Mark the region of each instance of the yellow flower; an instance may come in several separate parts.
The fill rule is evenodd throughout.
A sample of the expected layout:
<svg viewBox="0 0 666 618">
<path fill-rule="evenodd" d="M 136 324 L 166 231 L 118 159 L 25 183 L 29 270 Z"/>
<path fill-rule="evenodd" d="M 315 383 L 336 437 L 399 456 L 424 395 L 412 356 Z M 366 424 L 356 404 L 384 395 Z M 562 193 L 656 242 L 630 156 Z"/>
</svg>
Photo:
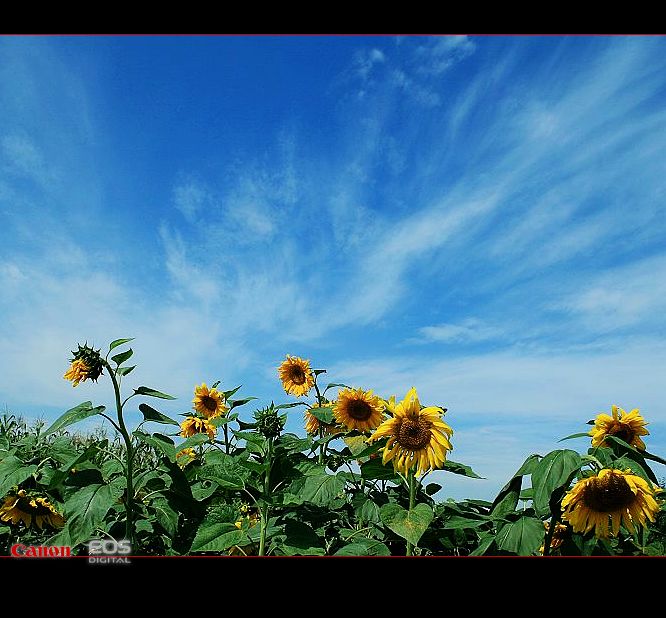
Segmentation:
<svg viewBox="0 0 666 618">
<path fill-rule="evenodd" d="M 393 460 L 394 469 L 406 475 L 411 467 L 415 467 L 417 476 L 434 469 L 442 467 L 446 459 L 446 452 L 453 450 L 449 440 L 454 431 L 442 420 L 443 409 L 434 406 L 421 409 L 416 388 L 411 388 L 403 401 L 396 405 L 392 402 L 387 406 L 393 413 L 393 417 L 383 422 L 368 441 L 372 441 L 385 437 L 389 438 L 383 449 L 383 464 Z"/>
<path fill-rule="evenodd" d="M 647 519 L 653 523 L 660 507 L 654 497 L 655 492 L 663 491 L 658 488 L 654 489 L 643 479 L 631 473 L 632 470 L 602 469 L 598 474 L 579 480 L 562 500 L 563 520 L 570 524 L 575 532 L 586 533 L 594 529 L 597 538 L 607 538 L 609 534 L 608 526 L 610 518 L 612 526 L 612 535 L 617 535 L 622 523 L 632 534 L 637 526 L 646 526 Z"/>
<path fill-rule="evenodd" d="M 304 412 L 305 422 L 305 429 L 308 434 L 313 435 L 319 435 L 321 429 L 324 435 L 331 435 L 339 431 L 339 428 L 335 422 L 330 423 L 326 423 L 318 419 L 308 410 Z M 320 403 L 315 403 L 310 408 L 310 409 L 322 407 Z M 326 407 L 333 405 L 330 403 L 324 403 L 323 406 Z"/>
<path fill-rule="evenodd" d="M 202 419 L 195 417 L 188 417 L 180 424 L 181 430 L 180 435 L 185 438 L 187 438 L 200 433 L 207 433 L 212 441 L 215 437 L 217 429 L 208 419 Z"/>
<path fill-rule="evenodd" d="M 258 511 L 253 508 L 242 508 L 247 506 L 243 505 L 240 512 L 247 513 L 246 515 L 242 515 L 240 519 L 236 521 L 234 525 L 239 530 L 243 528 L 243 523 L 247 522 L 249 528 L 255 527 L 260 521 L 260 517 Z M 256 554 L 256 546 L 253 544 L 242 546 L 234 545 L 229 551 L 229 556 L 235 556 L 242 555 L 247 556 Z"/>
<path fill-rule="evenodd" d="M 64 375 L 63 378 L 73 382 L 72 386 L 75 387 L 81 382 L 86 380 L 90 371 L 90 369 L 82 359 L 76 359 L 71 363 L 70 367 Z"/>
<path fill-rule="evenodd" d="M 201 414 L 206 418 L 210 419 L 222 416 L 229 410 L 225 403 L 224 394 L 219 391 L 215 388 L 209 389 L 205 382 L 199 386 L 195 386 L 195 396 L 192 401 L 194 405 L 195 410 Z"/>
<path fill-rule="evenodd" d="M 550 546 L 551 550 L 557 549 L 563 544 L 568 528 L 566 525 L 561 524 L 557 523 L 553 535 L 551 539 Z M 546 534 L 549 532 L 550 526 L 549 522 L 544 521 L 544 525 Z M 543 543 L 539 549 L 539 553 L 543 554 L 544 550 L 544 545 Z"/>
<path fill-rule="evenodd" d="M 607 436 L 611 435 L 621 439 L 633 446 L 641 450 L 645 450 L 645 445 L 640 436 L 649 435 L 649 433 L 645 427 L 647 423 L 640 414 L 638 409 L 634 409 L 628 414 L 621 408 L 612 404 L 612 417 L 606 414 L 600 414 L 595 418 L 595 427 L 588 432 L 592 437 L 592 447 L 609 445 L 604 441 Z"/>
<path fill-rule="evenodd" d="M 298 357 L 294 357 L 287 355 L 286 360 L 282 362 L 278 369 L 278 373 L 286 393 L 298 396 L 306 395 L 314 385 L 314 375 L 310 367 L 309 361 Z"/>
<path fill-rule="evenodd" d="M 54 528 L 62 528 L 64 525 L 64 520 L 62 516 L 51 504 L 48 499 L 40 497 L 30 497 L 24 490 L 20 490 L 14 495 L 9 495 L 5 497 L 3 505 L 0 508 L 0 521 L 2 521 L 16 525 L 22 521 L 26 528 L 30 528 L 33 524 L 41 530 L 45 524 Z"/>
<path fill-rule="evenodd" d="M 363 432 L 373 430 L 380 425 L 384 417 L 383 411 L 385 406 L 383 402 L 378 396 L 374 395 L 372 390 L 364 391 L 360 388 L 357 389 L 344 389 L 338 393 L 338 398 L 333 409 L 335 420 L 340 424 L 351 430 L 355 429 Z"/>
<path fill-rule="evenodd" d="M 196 453 L 194 448 L 189 447 L 179 451 L 176 455 L 176 460 L 181 468 L 184 468 L 196 458 Z"/>
</svg>

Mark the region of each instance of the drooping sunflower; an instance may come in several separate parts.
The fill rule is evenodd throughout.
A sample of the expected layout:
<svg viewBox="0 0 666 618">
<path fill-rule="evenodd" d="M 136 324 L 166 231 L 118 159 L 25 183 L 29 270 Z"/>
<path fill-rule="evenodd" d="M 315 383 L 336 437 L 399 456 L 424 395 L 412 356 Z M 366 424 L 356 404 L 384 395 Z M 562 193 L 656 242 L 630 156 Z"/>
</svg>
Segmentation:
<svg viewBox="0 0 666 618">
<path fill-rule="evenodd" d="M 209 420 L 196 417 L 188 417 L 180 424 L 181 430 L 180 435 L 185 438 L 187 438 L 200 433 L 207 433 L 212 441 L 215 437 L 217 429 Z"/>
<path fill-rule="evenodd" d="M 339 392 L 337 400 L 334 405 L 333 410 L 335 420 L 350 430 L 358 430 L 362 432 L 370 431 L 376 428 L 382 423 L 384 416 L 384 403 L 378 396 L 374 395 L 372 390 L 366 391 L 360 388 L 354 390 L 347 388 Z"/>
<path fill-rule="evenodd" d="M 568 530 L 568 526 L 558 523 L 555 528 L 550 544 L 550 549 L 555 550 L 559 548 L 563 543 L 565 539 Z M 547 534 L 550 529 L 550 525 L 548 521 L 543 521 L 546 533 Z M 542 544 L 538 551 L 542 554 L 544 553 L 544 544 Z"/>
<path fill-rule="evenodd" d="M 287 354 L 286 359 L 278 368 L 278 374 L 286 393 L 298 396 L 306 395 L 314 385 L 314 375 L 310 367 L 310 362 L 299 357 L 293 357 Z"/>
<path fill-rule="evenodd" d="M 304 414 L 305 422 L 305 429 L 308 434 L 313 435 L 319 435 L 320 431 L 325 435 L 331 435 L 339 431 L 339 427 L 335 422 L 327 423 L 316 418 L 310 411 L 312 408 L 328 407 L 334 404 L 327 402 L 323 404 L 316 403 L 311 406 L 309 410 L 306 410 Z"/>
<path fill-rule="evenodd" d="M 225 398 L 223 393 L 214 388 L 209 389 L 205 382 L 199 386 L 195 386 L 195 396 L 192 401 L 194 405 L 195 410 L 201 414 L 206 418 L 210 419 L 219 417 L 225 414 L 229 409 L 225 404 Z"/>
<path fill-rule="evenodd" d="M 605 441 L 606 437 L 610 435 L 621 439 L 633 446 L 644 451 L 646 447 L 640 436 L 649 435 L 648 430 L 644 428 L 648 424 L 640 414 L 638 409 L 634 409 L 627 414 L 624 409 L 612 404 L 612 416 L 602 413 L 597 416 L 595 420 L 595 427 L 588 432 L 592 437 L 592 447 L 608 446 Z"/>
<path fill-rule="evenodd" d="M 70 367 L 65 373 L 63 378 L 72 382 L 72 386 L 75 387 L 81 382 L 89 379 L 96 381 L 102 373 L 103 369 L 103 362 L 101 356 L 100 351 L 86 345 L 82 346 L 79 343 L 77 351 L 71 351 L 74 356 L 70 361 L 71 363 Z"/>
<path fill-rule="evenodd" d="M 181 468 L 184 468 L 190 463 L 196 459 L 196 453 L 193 448 L 189 447 L 181 450 L 176 454 L 176 460 L 178 464 Z"/>
<path fill-rule="evenodd" d="M 446 459 L 446 453 L 453 448 L 449 440 L 454 431 L 442 420 L 443 409 L 435 406 L 421 408 L 416 389 L 411 388 L 404 399 L 396 405 L 393 399 L 388 402 L 387 407 L 393 416 L 382 423 L 368 441 L 372 441 L 385 437 L 389 438 L 383 449 L 383 464 L 393 460 L 394 469 L 407 475 L 410 468 L 415 467 L 417 476 L 434 469 L 442 467 Z"/>
<path fill-rule="evenodd" d="M 622 523 L 632 534 L 637 527 L 646 526 L 647 519 L 653 523 L 660 508 L 654 496 L 660 489 L 651 487 L 647 481 L 631 473 L 631 470 L 603 469 L 598 474 L 579 480 L 562 501 L 562 519 L 570 524 L 575 532 L 586 533 L 594 529 L 596 538 L 605 538 L 609 537 L 609 518 L 612 525 L 612 535 L 617 535 Z"/>
<path fill-rule="evenodd" d="M 64 520 L 62 516 L 49 501 L 47 498 L 29 496 L 25 490 L 20 490 L 14 494 L 11 494 L 5 497 L 3 504 L 0 508 L 0 521 L 2 521 L 16 525 L 22 521 L 26 528 L 30 528 L 33 524 L 41 530 L 45 524 L 54 528 L 62 528 L 64 525 Z"/>
</svg>

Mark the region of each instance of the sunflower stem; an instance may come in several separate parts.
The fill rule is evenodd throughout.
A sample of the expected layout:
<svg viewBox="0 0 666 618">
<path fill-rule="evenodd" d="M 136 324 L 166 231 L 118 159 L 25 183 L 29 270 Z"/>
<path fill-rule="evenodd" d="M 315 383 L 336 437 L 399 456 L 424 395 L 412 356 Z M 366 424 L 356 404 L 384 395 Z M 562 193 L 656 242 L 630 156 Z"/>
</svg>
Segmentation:
<svg viewBox="0 0 666 618">
<path fill-rule="evenodd" d="M 225 452 L 228 456 L 229 452 L 229 448 L 228 427 L 226 422 L 223 426 L 224 437 L 225 443 Z"/>
<path fill-rule="evenodd" d="M 409 499 L 409 510 L 411 514 L 415 506 L 416 490 L 416 484 L 415 480 L 414 471 L 410 467 L 408 475 Z M 406 556 L 413 556 L 413 546 L 408 540 L 407 542 Z"/>
<path fill-rule="evenodd" d="M 272 438 L 267 439 L 267 467 L 265 473 L 265 477 L 263 503 L 264 503 L 261 509 L 261 521 L 260 542 L 258 554 L 260 556 L 264 556 L 265 552 L 267 528 L 270 511 L 270 508 L 267 501 L 270 495 L 270 476 L 272 464 L 273 437 Z"/>
<path fill-rule="evenodd" d="M 114 371 L 108 363 L 105 363 L 112 381 L 115 393 L 116 407 L 118 419 L 118 426 L 126 447 L 126 490 L 125 499 L 126 523 L 125 536 L 134 547 L 134 521 L 133 502 L 134 498 L 133 477 L 133 467 L 134 451 L 131 438 L 125 424 L 123 414 L 123 407 L 127 400 L 121 404 L 121 399 L 120 388 Z"/>
</svg>

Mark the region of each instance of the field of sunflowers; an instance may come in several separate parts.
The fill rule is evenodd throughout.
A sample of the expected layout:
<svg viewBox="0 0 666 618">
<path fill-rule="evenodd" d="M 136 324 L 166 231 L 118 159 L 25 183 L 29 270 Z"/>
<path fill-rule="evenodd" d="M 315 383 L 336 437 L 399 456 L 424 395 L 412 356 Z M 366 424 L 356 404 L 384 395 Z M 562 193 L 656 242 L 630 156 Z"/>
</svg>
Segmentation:
<svg viewBox="0 0 666 618">
<path fill-rule="evenodd" d="M 588 421 L 592 429 L 563 438 L 585 440 L 585 453 L 566 448 L 529 456 L 493 500 L 436 501 L 433 497 L 442 487 L 426 480 L 433 469 L 479 479 L 469 466 L 449 459 L 455 432 L 445 419 L 446 407 L 422 404 L 416 388 L 386 399 L 363 387 L 323 382 L 326 370 L 312 368 L 309 360 L 288 355 L 276 371 L 290 402 L 257 407 L 253 397 L 239 396 L 240 387 L 223 390 L 218 383 L 196 385 L 191 408 L 180 422 L 158 411 L 159 400 L 175 399 L 166 393 L 144 386 L 123 393 L 123 378 L 137 368 L 127 364 L 133 353 L 127 338 L 112 341 L 106 354 L 87 345 L 79 345 L 64 376 L 74 387 L 85 380 L 109 380 L 116 404 L 112 411 L 86 400 L 67 411 L 50 426 L 30 425 L 6 413 L 0 421 L 0 553 L 7 555 L 14 544 L 70 547 L 73 554 L 87 555 L 92 539 L 128 540 L 133 555 L 299 556 L 666 555 L 666 509 L 661 486 L 649 462 L 666 463 L 648 450 L 642 438 L 649 433 L 638 408 L 628 412 L 616 406 Z M 111 437 L 102 429 L 86 434 L 73 433 L 73 424 L 96 415 L 104 418 L 114 429 Z M 304 436 L 284 432 L 287 414 L 304 415 Z M 125 411 L 136 404 L 144 419 L 134 428 L 126 426 Z"/>
</svg>

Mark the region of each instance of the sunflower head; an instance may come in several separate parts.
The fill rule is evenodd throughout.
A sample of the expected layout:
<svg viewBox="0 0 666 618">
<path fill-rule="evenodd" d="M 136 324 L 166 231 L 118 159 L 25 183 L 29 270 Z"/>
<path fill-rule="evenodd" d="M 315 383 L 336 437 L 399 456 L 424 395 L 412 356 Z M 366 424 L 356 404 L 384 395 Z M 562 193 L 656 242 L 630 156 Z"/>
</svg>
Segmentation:
<svg viewBox="0 0 666 618">
<path fill-rule="evenodd" d="M 181 429 L 180 435 L 185 438 L 187 438 L 200 433 L 207 433 L 211 441 L 215 438 L 217 429 L 213 423 L 206 419 L 190 416 L 185 419 L 180 425 Z"/>
<path fill-rule="evenodd" d="M 413 466 L 418 476 L 431 470 L 442 467 L 446 459 L 446 453 L 453 448 L 449 440 L 454 431 L 442 420 L 443 409 L 435 406 L 422 408 L 415 388 L 412 388 L 400 403 L 393 405 L 393 416 L 380 425 L 369 441 L 387 437 L 388 441 L 383 448 L 383 464 L 392 461 L 396 470 L 406 475 Z"/>
<path fill-rule="evenodd" d="M 64 518 L 50 502 L 47 498 L 43 497 L 30 495 L 24 490 L 19 490 L 6 496 L 0 509 L 0 521 L 18 525 L 21 521 L 27 529 L 34 525 L 41 530 L 45 525 L 54 528 L 62 528 L 64 524 Z"/>
<path fill-rule="evenodd" d="M 209 388 L 204 382 L 200 386 L 195 386 L 195 396 L 192 401 L 194 405 L 194 409 L 204 417 L 210 419 L 222 416 L 230 409 L 225 404 L 225 398 L 223 393 L 214 388 Z"/>
<path fill-rule="evenodd" d="M 339 392 L 333 408 L 334 417 L 337 422 L 350 430 L 357 430 L 363 432 L 370 431 L 378 427 L 383 420 L 385 404 L 378 396 L 374 395 L 372 390 L 366 391 L 360 388 L 356 389 L 346 388 Z"/>
<path fill-rule="evenodd" d="M 278 374 L 286 393 L 298 396 L 306 395 L 314 385 L 314 374 L 310 366 L 310 362 L 299 357 L 293 357 L 287 354 L 286 359 L 278 368 Z"/>
<path fill-rule="evenodd" d="M 319 435 L 321 431 L 325 435 L 331 435 L 337 432 L 339 428 L 335 422 L 327 423 L 320 420 L 310 412 L 310 410 L 323 407 L 328 407 L 334 405 L 330 402 L 326 402 L 322 404 L 318 403 L 313 404 L 310 409 L 305 411 L 304 415 L 305 421 L 305 429 L 308 434 L 313 435 Z"/>
<path fill-rule="evenodd" d="M 86 343 L 83 347 L 79 343 L 77 351 L 72 351 L 73 357 L 70 361 L 71 363 L 70 367 L 63 377 L 72 382 L 75 388 L 81 382 L 90 379 L 96 382 L 103 370 L 103 360 L 99 350 L 95 350 Z"/>
<path fill-rule="evenodd" d="M 568 526 L 558 523 L 557 523 L 551 539 L 550 546 L 551 550 L 558 549 L 563 543 L 566 537 L 566 535 L 569 529 Z M 550 523 L 546 521 L 543 521 L 546 534 L 548 534 L 550 527 Z M 539 549 L 539 553 L 544 554 L 544 547 L 543 543 Z"/>
<path fill-rule="evenodd" d="M 605 440 L 607 436 L 614 436 L 641 450 L 645 450 L 646 446 L 641 438 L 644 435 L 649 435 L 648 430 L 644 428 L 648 424 L 640 414 L 638 409 L 634 409 L 627 413 L 616 405 L 612 405 L 612 416 L 602 413 L 596 416 L 594 427 L 588 432 L 592 437 L 592 447 L 608 446 Z"/>
<path fill-rule="evenodd" d="M 254 414 L 254 418 L 256 422 L 257 431 L 266 438 L 276 438 L 282 431 L 286 422 L 286 416 L 280 416 L 277 410 L 271 402 L 271 405 L 265 408 L 257 410 Z"/>
<path fill-rule="evenodd" d="M 603 469 L 597 474 L 579 480 L 562 500 L 563 520 L 570 524 L 574 531 L 584 534 L 593 530 L 597 538 L 607 538 L 609 534 L 609 520 L 612 527 L 612 535 L 616 536 L 622 523 L 632 534 L 637 527 L 647 526 L 647 520 L 654 522 L 660 507 L 654 495 L 662 490 L 652 486 L 646 481 L 629 470 Z"/>
</svg>

